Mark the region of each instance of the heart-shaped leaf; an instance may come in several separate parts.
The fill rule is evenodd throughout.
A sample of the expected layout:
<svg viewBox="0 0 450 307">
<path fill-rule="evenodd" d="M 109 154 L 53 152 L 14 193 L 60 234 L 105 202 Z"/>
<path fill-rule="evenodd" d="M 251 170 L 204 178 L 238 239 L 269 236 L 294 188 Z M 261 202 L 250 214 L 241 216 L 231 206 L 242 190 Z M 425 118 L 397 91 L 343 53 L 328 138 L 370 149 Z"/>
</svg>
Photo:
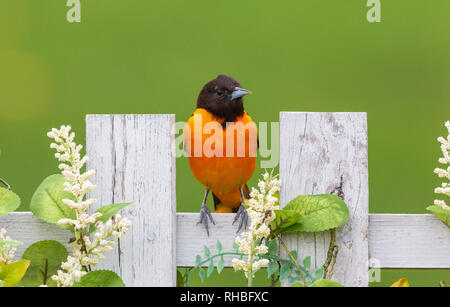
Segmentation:
<svg viewBox="0 0 450 307">
<path fill-rule="evenodd" d="M 66 261 L 68 254 L 67 249 L 59 242 L 52 240 L 43 240 L 35 243 L 28 247 L 22 256 L 22 259 L 30 260 L 31 264 L 27 272 L 21 282 L 21 285 L 28 287 L 37 287 L 44 284 L 50 286 L 56 286 L 56 282 L 51 279 L 51 276 L 56 274 L 61 267 L 62 262 Z"/>
<path fill-rule="evenodd" d="M 339 226 L 346 222 L 349 217 L 349 211 L 347 206 L 341 198 L 335 195 L 329 194 L 323 194 L 319 195 L 299 195 L 288 203 L 283 210 L 292 210 L 304 216 L 300 222 L 286 228 L 283 232 L 293 232 L 297 231 L 308 232 L 318 232 L 328 230 Z"/>
<path fill-rule="evenodd" d="M 73 195 L 65 191 L 64 190 L 64 184 L 65 180 L 63 176 L 59 174 L 48 176 L 43 182 L 42 182 L 33 195 L 30 204 L 30 209 L 35 216 L 50 223 L 57 223 L 60 219 L 67 218 L 75 219 L 76 215 L 74 211 L 61 201 L 64 199 L 75 199 Z"/>
</svg>

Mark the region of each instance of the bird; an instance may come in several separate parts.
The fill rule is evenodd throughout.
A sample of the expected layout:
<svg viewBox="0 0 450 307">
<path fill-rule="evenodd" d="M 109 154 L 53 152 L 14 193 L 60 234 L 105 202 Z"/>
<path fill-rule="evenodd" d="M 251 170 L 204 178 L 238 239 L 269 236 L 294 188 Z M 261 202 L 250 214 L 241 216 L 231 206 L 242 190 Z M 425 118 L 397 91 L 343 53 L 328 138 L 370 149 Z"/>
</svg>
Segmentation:
<svg viewBox="0 0 450 307">
<path fill-rule="evenodd" d="M 207 205 L 207 199 L 210 192 L 213 194 L 215 213 L 236 213 L 233 224 L 240 219 L 237 231 L 247 227 L 249 217 L 244 205 L 250 197 L 247 184 L 256 169 L 256 153 L 259 143 L 256 125 L 244 108 L 243 97 L 253 93 L 241 87 L 240 83 L 230 76 L 222 74 L 205 84 L 199 93 L 195 110 L 187 122 L 184 129 L 184 148 L 187 153 L 190 168 L 194 176 L 205 188 L 205 192 L 201 206 L 199 224 L 203 224 L 209 237 L 209 221 L 215 226 L 215 222 Z"/>
</svg>

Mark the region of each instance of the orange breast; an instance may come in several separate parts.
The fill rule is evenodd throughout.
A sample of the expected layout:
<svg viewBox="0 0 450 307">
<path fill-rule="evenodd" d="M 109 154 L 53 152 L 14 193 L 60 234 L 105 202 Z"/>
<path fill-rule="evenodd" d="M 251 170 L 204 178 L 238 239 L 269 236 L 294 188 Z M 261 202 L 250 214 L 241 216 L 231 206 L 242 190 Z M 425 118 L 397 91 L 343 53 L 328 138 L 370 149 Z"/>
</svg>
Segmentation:
<svg viewBox="0 0 450 307">
<path fill-rule="evenodd" d="M 225 128 L 222 127 L 223 120 L 214 118 L 209 112 L 203 109 L 197 109 L 189 120 L 185 127 L 184 133 L 185 149 L 188 154 L 189 164 L 192 172 L 197 180 L 212 191 L 223 203 L 227 203 L 236 202 L 235 197 L 239 198 L 239 194 L 236 193 L 237 188 L 245 184 L 251 177 L 256 168 L 257 132 L 256 126 L 249 115 L 245 114 L 230 125 Z"/>
</svg>

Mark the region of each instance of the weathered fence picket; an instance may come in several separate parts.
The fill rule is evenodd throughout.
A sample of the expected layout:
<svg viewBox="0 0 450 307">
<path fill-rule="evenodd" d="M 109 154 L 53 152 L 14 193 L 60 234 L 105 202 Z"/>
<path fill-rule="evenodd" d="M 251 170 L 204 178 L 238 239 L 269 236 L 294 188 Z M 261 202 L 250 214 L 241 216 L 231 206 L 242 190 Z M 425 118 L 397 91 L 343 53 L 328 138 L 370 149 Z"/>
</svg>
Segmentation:
<svg viewBox="0 0 450 307">
<path fill-rule="evenodd" d="M 130 201 L 134 203 L 121 213 L 132 221 L 131 229 L 118 243 L 116 249 L 108 255 L 102 267 L 114 270 L 122 276 L 127 286 L 176 286 L 176 266 L 194 266 L 196 254 L 202 254 L 204 244 L 214 250 L 217 240 L 221 241 L 225 249 L 230 249 L 235 236 L 236 226 L 232 225 L 234 214 L 214 214 L 215 223 L 208 238 L 201 225 L 197 225 L 198 213 L 176 213 L 174 137 L 175 115 L 87 115 L 87 153 L 90 158 L 88 167 L 98 171 L 94 180 L 98 188 L 89 195 L 98 199 L 100 205 Z M 280 120 L 280 173 L 282 181 L 281 203 L 285 204 L 297 194 L 313 194 L 328 193 L 341 184 L 345 200 L 350 208 L 350 220 L 337 230 L 337 242 L 340 247 L 334 279 L 348 286 L 368 286 L 368 258 L 374 258 L 373 263 L 382 268 L 450 268 L 450 230 L 432 215 L 392 214 L 368 214 L 367 134 L 366 115 L 362 113 L 281 113 Z M 53 239 L 66 244 L 70 236 L 66 230 L 38 219 L 29 212 L 16 212 L 0 218 L 0 227 L 6 228 L 10 237 L 25 242 L 18 249 L 18 257 L 33 242 L 45 239 Z M 298 249 L 300 257 L 312 256 L 312 266 L 322 265 L 329 242 L 328 233 L 305 235 L 289 235 L 283 237 L 291 249 Z M 231 257 L 225 259 L 225 266 L 231 266 Z"/>
<path fill-rule="evenodd" d="M 173 130 L 175 123 L 175 115 L 88 115 L 86 119 L 86 138 L 87 154 L 90 159 L 86 168 L 95 170 L 97 188 L 88 196 L 99 200 L 97 205 L 127 202 L 134 203 L 121 212 L 131 221 L 133 226 L 126 235 L 116 246 L 112 254 L 106 258 L 101 267 L 111 269 L 118 273 L 128 286 L 176 286 L 176 210 L 174 137 Z"/>
<path fill-rule="evenodd" d="M 336 235 L 336 242 L 339 246 L 339 250 L 334 278 L 338 282 L 350 286 L 368 286 L 368 174 L 367 151 L 367 126 L 365 113 L 308 113 L 282 112 L 280 116 L 280 177 L 282 181 L 282 187 L 280 193 L 280 204 L 284 205 L 299 194 L 319 194 L 330 193 L 334 190 L 341 189 L 350 211 L 350 217 L 346 224 L 338 228 Z M 311 255 L 311 268 L 318 269 L 325 261 L 330 239 L 328 231 L 321 233 L 291 234 L 283 236 L 290 250 L 294 249 L 298 251 L 300 259 Z"/>
</svg>

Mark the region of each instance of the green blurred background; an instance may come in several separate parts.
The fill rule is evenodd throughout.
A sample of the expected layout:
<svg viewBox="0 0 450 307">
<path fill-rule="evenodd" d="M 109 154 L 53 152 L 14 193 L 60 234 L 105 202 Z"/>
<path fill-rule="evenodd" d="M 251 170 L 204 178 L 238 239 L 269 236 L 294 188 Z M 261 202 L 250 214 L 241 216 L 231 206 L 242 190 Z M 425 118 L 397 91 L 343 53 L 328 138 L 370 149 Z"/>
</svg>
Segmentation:
<svg viewBox="0 0 450 307">
<path fill-rule="evenodd" d="M 0 0 L 0 175 L 10 183 L 23 200 L 22 210 L 27 210 L 31 195 L 44 177 L 58 171 L 46 134 L 49 129 L 70 123 L 78 134 L 78 141 L 84 144 L 84 117 L 90 113 L 176 113 L 177 120 L 186 120 L 193 111 L 198 93 L 202 85 L 220 73 L 230 74 L 255 93 L 246 99 L 246 107 L 256 121 L 278 121 L 279 111 L 364 111 L 368 113 L 369 133 L 370 210 L 374 213 L 425 213 L 425 207 L 434 200 L 433 188 L 440 183 L 433 173 L 440 152 L 436 137 L 445 134 L 444 122 L 450 119 L 450 2 L 446 0 L 422 1 L 382 1 L 382 22 L 370 24 L 366 19 L 367 8 L 364 0 L 252 1 L 173 0 L 169 1 L 136 1 L 82 0 L 82 23 L 72 25 L 66 21 L 67 8 L 64 0 Z M 177 159 L 177 195 L 179 211 L 198 211 L 203 191 L 189 171 L 186 159 Z M 435 286 L 440 279 L 450 280 L 450 270 L 382 270 L 382 282 L 373 285 L 388 285 L 401 277 L 408 277 L 412 285 Z M 233 273 L 230 269 L 221 276 L 214 275 L 204 285 L 244 285 L 243 273 Z M 259 272 L 257 285 L 268 285 L 264 272 Z M 193 285 L 202 285 L 195 279 Z"/>
</svg>

